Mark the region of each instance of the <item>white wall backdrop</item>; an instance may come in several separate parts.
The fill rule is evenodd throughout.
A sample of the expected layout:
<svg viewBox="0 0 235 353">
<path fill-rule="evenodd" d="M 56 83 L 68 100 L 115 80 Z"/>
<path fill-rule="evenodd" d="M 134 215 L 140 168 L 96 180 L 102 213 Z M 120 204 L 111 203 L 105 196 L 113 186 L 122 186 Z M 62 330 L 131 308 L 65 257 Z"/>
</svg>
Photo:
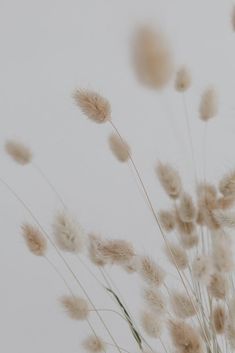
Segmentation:
<svg viewBox="0 0 235 353">
<path fill-rule="evenodd" d="M 235 81 L 235 34 L 232 30 L 230 20 L 232 2 L 227 0 L 118 0 L 0 0 L 0 41 L 1 45 L 0 66 L 0 126 L 0 177 L 7 181 L 28 206 L 40 222 L 50 232 L 54 213 L 60 208 L 60 204 L 48 186 L 32 166 L 22 167 L 15 164 L 4 154 L 4 143 L 7 138 L 19 138 L 33 149 L 35 163 L 39 165 L 53 183 L 69 207 L 87 231 L 96 231 L 108 237 L 120 237 L 133 241 L 137 251 L 150 253 L 163 262 L 161 238 L 128 166 L 118 164 L 107 147 L 107 137 L 111 130 L 108 125 L 99 126 L 86 120 L 74 104 L 70 95 L 76 87 L 91 88 L 100 92 L 111 101 L 114 121 L 132 148 L 134 157 L 151 194 L 156 209 L 169 204 L 161 190 L 154 174 L 154 166 L 157 160 L 168 161 L 178 168 L 184 179 L 186 189 L 191 191 L 193 184 L 193 170 L 181 96 L 174 91 L 173 84 L 161 93 L 146 89 L 138 83 L 131 65 L 130 46 L 131 37 L 136 25 L 149 22 L 162 28 L 169 38 L 175 58 L 176 66 L 184 64 L 190 68 L 193 79 L 193 87 L 187 94 L 187 102 L 193 134 L 194 147 L 197 159 L 196 165 L 199 175 L 202 170 L 202 147 L 203 125 L 198 119 L 197 108 L 202 90 L 209 85 L 214 84 L 220 95 L 220 112 L 218 117 L 211 122 L 208 131 L 207 169 L 209 178 L 214 182 L 229 168 L 235 167 L 235 105 L 234 101 Z M 28 213 L 0 181 L 0 225 L 1 233 L 0 260 L 0 324 L 1 328 L 0 351 L 7 353 L 38 353 L 47 352 L 68 353 L 83 352 L 79 342 L 89 333 L 86 324 L 70 321 L 58 303 L 58 298 L 66 293 L 63 283 L 46 262 L 29 254 L 20 235 L 20 226 L 23 220 L 32 221 Z M 125 275 L 114 268 L 110 272 L 115 275 L 124 297 L 134 312 L 138 313 L 140 306 L 138 278 Z M 99 308 L 112 305 L 78 261 L 70 258 L 81 281 L 85 284 Z M 112 322 L 113 333 L 122 345 L 134 353 L 135 347 L 127 329 L 119 318 L 110 313 L 103 316 L 108 322 Z M 48 254 L 70 280 L 74 288 L 79 291 L 52 251 Z"/>
</svg>

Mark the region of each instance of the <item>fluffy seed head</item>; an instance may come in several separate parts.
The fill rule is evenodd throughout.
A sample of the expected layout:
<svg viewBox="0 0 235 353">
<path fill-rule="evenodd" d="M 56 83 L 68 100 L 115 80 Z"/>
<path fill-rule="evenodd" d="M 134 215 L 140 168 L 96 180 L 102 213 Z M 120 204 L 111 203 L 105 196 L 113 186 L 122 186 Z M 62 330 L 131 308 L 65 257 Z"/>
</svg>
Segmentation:
<svg viewBox="0 0 235 353">
<path fill-rule="evenodd" d="M 191 76 L 189 70 L 185 67 L 181 67 L 178 71 L 176 75 L 175 84 L 175 89 L 180 92 L 183 92 L 187 90 L 191 85 Z"/>
<path fill-rule="evenodd" d="M 182 246 L 186 249 L 191 249 L 196 246 L 197 246 L 199 242 L 199 238 L 197 233 L 195 229 L 193 232 L 188 234 L 184 233 L 181 233 L 180 236 L 180 242 Z"/>
<path fill-rule="evenodd" d="M 155 32 L 150 28 L 146 27 L 139 30 L 136 35 L 134 45 L 134 64 L 136 72 L 140 82 L 154 89 L 162 89 L 169 81 L 172 75 L 173 70 L 172 66 L 172 57 L 168 48 L 167 42 L 161 32 Z"/>
<path fill-rule="evenodd" d="M 102 339 L 94 335 L 90 335 L 83 343 L 83 346 L 86 351 L 90 353 L 97 353 L 104 352 L 106 348 L 106 344 L 104 343 Z"/>
<path fill-rule="evenodd" d="M 144 289 L 144 298 L 146 303 L 150 308 L 150 310 L 154 310 L 155 312 L 159 314 L 163 314 L 165 313 L 166 305 L 166 301 L 163 295 L 160 291 L 153 287 L 149 287 Z"/>
<path fill-rule="evenodd" d="M 218 198 L 217 203 L 219 209 L 225 210 L 229 209 L 234 206 L 235 201 L 235 197 L 233 195 L 231 196 L 223 196 Z"/>
<path fill-rule="evenodd" d="M 134 273 L 138 271 L 140 266 L 140 257 L 137 255 L 136 255 L 132 257 L 129 261 L 124 263 L 125 264 L 122 264 L 123 269 L 128 273 L 130 274 Z"/>
<path fill-rule="evenodd" d="M 189 194 L 185 193 L 182 193 L 180 199 L 180 204 L 178 210 L 180 219 L 184 222 L 191 222 L 195 220 L 196 216 L 196 209 L 193 202 L 192 198 Z"/>
<path fill-rule="evenodd" d="M 168 243 L 165 249 L 166 253 L 167 256 L 170 262 L 180 270 L 181 270 L 185 269 L 188 265 L 188 257 L 185 250 L 180 246 L 176 244 L 172 243 Z"/>
<path fill-rule="evenodd" d="M 99 250 L 105 260 L 108 262 L 122 265 L 128 263 L 132 258 L 135 254 L 132 244 L 124 240 L 106 240 L 100 244 Z"/>
<path fill-rule="evenodd" d="M 227 318 L 227 314 L 225 309 L 223 305 L 217 304 L 215 308 L 214 307 L 212 315 L 213 321 L 213 325 L 217 334 L 223 334 L 225 331 Z"/>
<path fill-rule="evenodd" d="M 176 223 L 179 233 L 182 234 L 188 235 L 192 234 L 195 230 L 195 224 L 192 222 L 186 222 L 182 221 L 182 220 L 179 213 L 179 209 L 177 207 L 175 210 L 175 215 Z"/>
<path fill-rule="evenodd" d="M 219 189 L 221 193 L 225 196 L 230 197 L 234 197 L 235 195 L 235 170 L 234 170 L 229 173 L 223 176 L 219 183 Z"/>
<path fill-rule="evenodd" d="M 169 330 L 172 342 L 177 349 L 178 352 L 183 353 L 203 353 L 204 349 L 202 340 L 200 335 L 198 331 L 193 327 L 187 323 L 182 321 L 171 321 L 169 325 Z"/>
<path fill-rule="evenodd" d="M 205 121 L 205 122 L 212 118 L 216 116 L 218 112 L 218 108 L 217 95 L 215 89 L 211 88 L 208 89 L 207 90 L 206 89 L 201 98 L 200 109 L 199 107 L 201 121 L 202 120 Z"/>
<path fill-rule="evenodd" d="M 26 146 L 20 142 L 11 140 L 8 140 L 5 145 L 5 149 L 8 155 L 16 162 L 22 165 L 25 165 L 31 162 L 32 158 L 32 153 L 30 149 Z"/>
<path fill-rule="evenodd" d="M 109 145 L 111 150 L 116 158 L 121 162 L 126 162 L 129 160 L 131 151 L 129 146 L 125 141 L 120 139 L 120 137 L 115 134 L 111 134 L 109 138 Z"/>
<path fill-rule="evenodd" d="M 210 280 L 213 269 L 212 264 L 211 258 L 209 256 L 203 255 L 199 255 L 193 260 L 192 267 L 193 276 L 194 276 L 196 280 L 205 284 L 208 284 Z"/>
<path fill-rule="evenodd" d="M 213 257 L 213 261 L 215 266 L 218 271 L 225 272 L 230 272 L 234 269 L 233 253 L 232 248 L 233 250 L 233 245 L 231 239 L 228 234 L 226 234 L 223 232 L 213 233 L 213 240 L 212 244 L 213 252 L 212 251 Z"/>
<path fill-rule="evenodd" d="M 77 320 L 84 320 L 88 317 L 89 311 L 89 309 L 87 301 L 85 299 L 78 297 L 69 296 L 65 296 L 61 298 L 61 303 L 62 305 L 66 310 L 68 314 L 72 319 Z"/>
<path fill-rule="evenodd" d="M 98 266 L 104 266 L 107 262 L 107 261 L 102 254 L 100 250 L 101 246 L 102 248 L 102 243 L 103 241 L 100 236 L 99 236 L 95 234 L 89 234 L 88 240 L 89 240 L 88 250 L 89 256 L 90 259 L 92 263 Z"/>
<path fill-rule="evenodd" d="M 174 199 L 178 198 L 181 192 L 182 186 L 180 177 L 177 171 L 174 169 L 168 164 L 164 164 L 160 162 L 159 162 L 157 166 L 156 171 L 158 178 L 162 186 L 165 191 L 170 197 Z"/>
<path fill-rule="evenodd" d="M 185 293 L 177 292 L 173 292 L 171 295 L 171 305 L 174 312 L 176 316 L 182 319 L 185 319 L 194 316 L 197 312 L 197 305 L 191 297 L 189 299 L 189 296 Z"/>
<path fill-rule="evenodd" d="M 83 248 L 85 241 L 85 234 L 83 229 L 69 213 L 65 211 L 58 213 L 55 218 L 53 225 L 53 230 L 55 238 L 57 244 L 60 249 L 66 251 L 76 253 L 80 252 Z"/>
<path fill-rule="evenodd" d="M 73 98 L 74 98 L 76 103 L 87 117 L 97 123 L 103 123 L 111 119 L 111 109 L 110 104 L 107 99 L 102 96 L 94 91 L 77 89 L 79 90 L 74 91 Z"/>
<path fill-rule="evenodd" d="M 40 256 L 44 256 L 46 252 L 47 248 L 47 244 L 46 240 L 44 236 L 38 228 L 27 223 L 26 223 L 21 226 L 22 231 L 22 234 L 29 249 L 34 255 Z"/>
<path fill-rule="evenodd" d="M 225 277 L 222 273 L 218 272 L 215 272 L 211 277 L 208 289 L 209 289 L 209 291 L 214 298 L 224 300 L 226 296 L 228 289 L 228 283 Z"/>
<path fill-rule="evenodd" d="M 141 315 L 141 321 L 143 328 L 148 335 L 153 338 L 158 338 L 161 336 L 162 330 L 162 320 L 160 320 L 159 316 L 154 313 L 150 311 L 143 311 Z"/>
<path fill-rule="evenodd" d="M 170 211 L 166 211 L 162 210 L 158 213 L 159 220 L 162 227 L 166 232 L 171 232 L 175 227 L 175 220 L 174 213 Z"/>
<path fill-rule="evenodd" d="M 165 277 L 165 273 L 162 268 L 155 263 L 153 259 L 152 259 L 148 256 L 143 256 L 141 259 L 140 264 L 140 268 L 139 270 L 140 274 L 145 281 L 151 285 L 159 286 L 164 283 L 163 282 Z"/>
</svg>

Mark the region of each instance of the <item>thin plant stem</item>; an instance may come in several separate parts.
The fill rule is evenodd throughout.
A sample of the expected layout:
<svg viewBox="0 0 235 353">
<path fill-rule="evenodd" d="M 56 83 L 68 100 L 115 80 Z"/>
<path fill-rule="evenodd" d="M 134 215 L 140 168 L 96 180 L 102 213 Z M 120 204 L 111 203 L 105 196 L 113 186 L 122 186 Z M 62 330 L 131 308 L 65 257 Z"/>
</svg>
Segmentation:
<svg viewBox="0 0 235 353">
<path fill-rule="evenodd" d="M 43 227 L 30 209 L 27 205 L 17 194 L 5 180 L 0 177 L 0 180 L 2 183 L 15 197 L 24 207 L 30 215 L 44 235 L 48 241 L 52 246 L 55 250 L 57 254 L 60 258 L 69 272 L 70 272 L 72 276 L 77 283 L 89 302 L 95 310 L 95 306 L 90 297 L 86 291 L 84 287 L 77 277 L 57 247 Z M 97 315 L 110 337 L 116 346 L 117 349 L 120 353 L 120 350 L 119 350 L 116 342 L 108 327 L 104 321 L 101 315 L 97 312 Z"/>
<path fill-rule="evenodd" d="M 159 222 L 158 217 L 155 211 L 150 198 L 147 190 L 140 174 L 132 157 L 129 153 L 129 158 L 132 164 L 137 176 L 140 183 L 142 187 L 147 200 L 154 218 L 156 222 L 164 241 L 174 264 L 176 268 L 178 275 L 179 275 L 185 290 L 189 299 L 195 310 L 196 311 L 195 305 L 194 304 L 192 300 L 188 289 L 181 274 L 173 255 L 165 235 Z M 112 127 L 119 137 L 123 144 L 125 144 L 123 139 L 119 131 L 113 122 L 110 119 L 110 123 Z M 200 318 L 197 313 L 197 317 L 202 330 L 204 330 L 204 328 L 201 322 Z"/>
<path fill-rule="evenodd" d="M 59 201 L 62 205 L 64 209 L 67 209 L 67 207 L 64 201 L 59 193 L 50 180 L 40 167 L 34 162 L 31 163 L 33 167 L 36 171 L 49 186 L 53 192 L 56 196 Z"/>
</svg>

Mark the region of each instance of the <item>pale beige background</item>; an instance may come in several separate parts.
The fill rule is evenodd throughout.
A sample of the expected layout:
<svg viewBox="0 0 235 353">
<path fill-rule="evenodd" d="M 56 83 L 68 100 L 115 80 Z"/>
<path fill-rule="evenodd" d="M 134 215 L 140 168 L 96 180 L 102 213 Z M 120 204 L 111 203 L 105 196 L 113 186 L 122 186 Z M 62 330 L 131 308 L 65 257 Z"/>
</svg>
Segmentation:
<svg viewBox="0 0 235 353">
<path fill-rule="evenodd" d="M 213 84 L 217 87 L 220 97 L 220 114 L 210 125 L 208 132 L 208 177 L 215 181 L 229 168 L 234 167 L 235 107 L 234 99 L 235 83 L 235 34 L 231 30 L 230 15 L 232 1 L 226 0 L 61 0 L 0 0 L 0 41 L 1 45 L 0 106 L 1 129 L 0 176 L 9 182 L 49 231 L 53 215 L 60 205 L 47 185 L 31 167 L 21 168 L 10 161 L 4 154 L 3 145 L 7 138 L 16 137 L 22 139 L 33 148 L 35 159 L 54 184 L 85 229 L 98 231 L 109 237 L 121 237 L 132 240 L 139 252 L 149 251 L 162 262 L 161 239 L 128 167 L 117 163 L 107 148 L 107 137 L 111 130 L 109 126 L 98 126 L 86 120 L 74 105 L 70 95 L 75 87 L 91 88 L 100 92 L 111 101 L 113 113 L 113 119 L 132 147 L 134 156 L 151 193 L 155 207 L 168 204 L 155 178 L 154 165 L 158 159 L 170 161 L 179 169 L 184 178 L 186 190 L 193 188 L 192 167 L 181 97 L 174 92 L 173 86 L 160 94 L 149 90 L 139 85 L 132 70 L 130 56 L 130 40 L 136 25 L 147 22 L 161 26 L 170 39 L 175 57 L 176 65 L 186 64 L 191 70 L 193 78 L 193 87 L 187 95 L 188 106 L 193 133 L 198 173 L 202 172 L 202 147 L 203 125 L 198 119 L 197 108 L 201 92 L 208 85 Z M 27 251 L 21 238 L 19 229 L 21 222 L 31 218 L 0 182 L 0 223 L 1 235 L 0 258 L 0 324 L 1 330 L 0 351 L 7 353 L 39 353 L 46 352 L 69 353 L 82 352 L 78 342 L 88 333 L 87 325 L 73 322 L 67 318 L 57 301 L 58 297 L 66 292 L 63 284 L 44 261 L 33 257 Z M 139 309 L 138 280 L 113 269 L 114 273 L 126 299 L 135 313 Z M 100 308 L 111 305 L 77 261 L 72 260 L 79 278 L 85 283 Z M 106 315 L 108 322 L 112 321 L 113 332 L 122 345 L 133 352 L 133 341 L 129 337 L 129 330 L 112 314 Z M 52 251 L 51 258 L 57 260 Z"/>
</svg>

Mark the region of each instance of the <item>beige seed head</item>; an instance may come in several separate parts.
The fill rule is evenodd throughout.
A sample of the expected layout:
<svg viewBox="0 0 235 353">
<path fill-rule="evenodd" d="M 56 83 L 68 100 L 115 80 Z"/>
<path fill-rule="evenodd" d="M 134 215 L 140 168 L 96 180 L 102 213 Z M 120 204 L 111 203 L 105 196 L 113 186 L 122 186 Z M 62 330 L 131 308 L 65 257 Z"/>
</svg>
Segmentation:
<svg viewBox="0 0 235 353">
<path fill-rule="evenodd" d="M 94 234 L 89 234 L 88 241 L 89 241 L 88 248 L 89 257 L 91 262 L 97 266 L 103 266 L 107 263 L 107 259 L 105 259 L 100 250 L 100 249 L 102 246 L 102 242 L 103 242 L 102 238 L 98 235 Z"/>
<path fill-rule="evenodd" d="M 79 89 L 74 92 L 73 97 L 76 103 L 87 117 L 97 123 L 103 123 L 109 121 L 111 118 L 111 108 L 110 104 L 107 99 L 103 97 L 99 94 L 93 91 L 87 90 L 83 90 Z"/>
<path fill-rule="evenodd" d="M 122 265 L 127 263 L 132 259 L 135 254 L 133 247 L 131 243 L 127 241 L 117 239 L 119 240 L 107 240 L 101 243 L 99 249 L 99 250 L 103 257 L 106 261 L 112 263 Z"/>
<path fill-rule="evenodd" d="M 165 273 L 162 268 L 155 263 L 153 259 L 152 259 L 148 256 L 143 256 L 140 261 L 140 267 L 139 272 L 142 277 L 145 281 L 151 285 L 159 286 L 163 284 L 165 276 Z"/>
<path fill-rule="evenodd" d="M 217 304 L 213 310 L 212 316 L 213 320 L 213 325 L 215 330 L 217 334 L 223 334 L 225 331 L 227 319 L 227 313 L 224 306 L 220 304 Z"/>
<path fill-rule="evenodd" d="M 170 299 L 172 308 L 176 316 L 182 319 L 185 319 L 193 316 L 196 315 L 198 309 L 197 305 L 191 297 L 189 299 L 189 296 L 185 293 L 174 291 L 171 295 Z"/>
<path fill-rule="evenodd" d="M 171 211 L 167 211 L 161 210 L 158 214 L 159 220 L 162 228 L 167 232 L 171 232 L 175 227 L 175 220 L 174 213 Z"/>
<path fill-rule="evenodd" d="M 22 165 L 25 165 L 31 162 L 32 160 L 32 153 L 30 149 L 26 146 L 20 142 L 12 140 L 8 140 L 5 145 L 5 149 L 8 155 L 16 162 Z"/>
<path fill-rule="evenodd" d="M 115 134 L 111 134 L 109 138 L 109 145 L 111 150 L 118 161 L 122 162 L 126 162 L 129 160 L 131 151 L 129 145 L 123 140 L 121 140 L 121 138 Z"/>
<path fill-rule="evenodd" d="M 163 323 L 159 316 L 154 313 L 150 311 L 143 311 L 141 315 L 141 322 L 142 326 L 146 333 L 148 335 L 153 338 L 158 338 L 161 336 Z"/>
<path fill-rule="evenodd" d="M 105 352 L 106 348 L 106 345 L 103 340 L 99 337 L 94 335 L 90 335 L 83 343 L 83 346 L 86 351 L 90 353 L 96 353 Z"/>
<path fill-rule="evenodd" d="M 38 228 L 27 223 L 26 223 L 21 226 L 22 231 L 22 234 L 29 249 L 34 255 L 39 256 L 44 256 L 46 252 L 47 248 L 47 242 L 44 236 Z"/>
<path fill-rule="evenodd" d="M 162 186 L 165 191 L 171 198 L 175 199 L 179 197 L 181 192 L 182 186 L 180 177 L 177 171 L 174 169 L 168 164 L 164 164 L 160 162 L 159 162 L 157 166 L 156 171 L 158 178 Z"/>
<path fill-rule="evenodd" d="M 153 287 L 147 287 L 149 288 L 145 288 L 144 293 L 143 293 L 146 304 L 149 306 L 150 310 L 154 310 L 156 313 L 161 314 L 161 315 L 165 313 L 166 307 L 166 301 L 162 293 L 157 289 Z"/>
<path fill-rule="evenodd" d="M 212 247 L 213 251 L 212 252 L 214 265 L 218 271 L 225 272 L 229 272 L 233 271 L 234 267 L 233 254 L 233 245 L 231 239 L 228 234 L 226 234 L 223 232 L 218 232 L 213 234 L 213 238 Z"/>
<path fill-rule="evenodd" d="M 178 71 L 176 75 L 175 84 L 175 89 L 180 92 L 185 92 L 191 85 L 191 76 L 189 70 L 185 67 L 181 67 Z"/>
<path fill-rule="evenodd" d="M 199 242 L 199 238 L 197 233 L 196 230 L 195 230 L 188 234 L 182 232 L 179 237 L 180 238 L 180 242 L 181 244 L 186 250 L 191 249 L 196 246 L 197 246 Z"/>
<path fill-rule="evenodd" d="M 220 179 L 219 185 L 219 189 L 222 194 L 226 197 L 234 197 L 235 195 L 235 170 L 234 170 L 229 173 L 225 174 L 221 180 Z"/>
<path fill-rule="evenodd" d="M 169 331 L 171 339 L 173 344 L 177 349 L 178 352 L 183 353 L 203 353 L 204 351 L 204 347 L 202 339 L 198 331 L 193 327 L 187 323 L 183 321 L 171 321 L 169 325 Z"/>
<path fill-rule="evenodd" d="M 235 202 L 235 198 L 232 194 L 232 196 L 223 196 L 218 198 L 217 203 L 219 209 L 225 210 L 229 209 L 233 207 Z"/>
<path fill-rule="evenodd" d="M 206 284 L 208 284 L 211 278 L 211 276 L 213 269 L 212 262 L 210 257 L 206 255 L 199 255 L 193 260 L 192 267 L 192 272 L 195 279 L 200 282 Z"/>
<path fill-rule="evenodd" d="M 162 89 L 168 83 L 171 78 L 173 71 L 172 56 L 169 50 L 167 42 L 161 32 L 154 32 L 150 27 L 144 27 L 139 30 L 136 34 L 134 44 L 134 66 L 138 77 L 141 83 L 150 87 L 154 89 Z"/>
<path fill-rule="evenodd" d="M 172 243 L 168 243 L 165 249 L 166 253 L 167 256 L 170 262 L 180 270 L 181 270 L 185 269 L 188 265 L 188 257 L 186 251 L 180 246 L 176 244 Z"/>
<path fill-rule="evenodd" d="M 61 250 L 70 252 L 75 253 L 81 252 L 84 246 L 86 237 L 84 231 L 78 222 L 71 215 L 71 214 L 66 211 L 61 212 L 57 213 L 53 225 L 53 231 L 56 242 L 58 246 Z"/>
<path fill-rule="evenodd" d="M 212 297 L 223 300 L 225 299 L 228 289 L 228 284 L 227 280 L 223 274 L 219 272 L 215 272 L 211 277 L 208 289 Z"/>
<path fill-rule="evenodd" d="M 180 202 L 178 210 L 180 219 L 184 222 L 188 223 L 189 222 L 193 222 L 196 218 L 196 209 L 193 202 L 192 197 L 188 194 L 184 192 L 184 193 L 181 194 L 180 198 Z"/>
<path fill-rule="evenodd" d="M 218 112 L 218 107 L 217 94 L 214 88 L 210 88 L 206 90 L 205 90 L 201 98 L 200 107 L 199 109 L 200 115 L 201 120 L 205 121 L 205 122 L 212 118 L 216 116 Z"/>
<path fill-rule="evenodd" d="M 179 211 L 176 207 L 175 212 L 175 216 L 177 228 L 179 233 L 182 234 L 189 235 L 195 232 L 195 224 L 192 222 L 185 222 L 181 220 L 179 213 Z"/>
<path fill-rule="evenodd" d="M 61 303 L 64 308 L 65 308 L 68 314 L 72 319 L 77 320 L 83 320 L 87 319 L 89 312 L 89 307 L 87 301 L 84 299 L 79 297 L 69 296 L 65 296 L 61 298 Z"/>
</svg>

